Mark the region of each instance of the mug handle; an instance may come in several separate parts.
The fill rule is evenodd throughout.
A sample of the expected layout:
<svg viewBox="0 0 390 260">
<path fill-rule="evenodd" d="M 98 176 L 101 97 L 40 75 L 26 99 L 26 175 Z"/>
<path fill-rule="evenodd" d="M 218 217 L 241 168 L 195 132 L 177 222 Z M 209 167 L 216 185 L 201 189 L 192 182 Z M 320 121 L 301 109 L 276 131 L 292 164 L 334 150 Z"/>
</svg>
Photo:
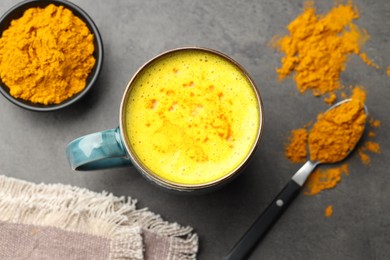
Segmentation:
<svg viewBox="0 0 390 260">
<path fill-rule="evenodd" d="M 86 171 L 104 169 L 129 165 L 131 165 L 131 162 L 123 145 L 120 133 L 119 127 L 112 129 L 89 134 L 78 138 L 74 140 L 67 145 L 66 152 L 67 158 L 73 170 Z"/>
</svg>

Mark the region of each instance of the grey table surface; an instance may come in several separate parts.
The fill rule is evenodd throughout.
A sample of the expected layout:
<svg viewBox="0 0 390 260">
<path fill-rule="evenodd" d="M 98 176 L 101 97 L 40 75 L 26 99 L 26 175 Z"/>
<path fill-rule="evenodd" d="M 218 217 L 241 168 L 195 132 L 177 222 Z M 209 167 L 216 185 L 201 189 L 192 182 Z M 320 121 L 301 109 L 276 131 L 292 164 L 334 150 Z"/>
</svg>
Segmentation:
<svg viewBox="0 0 390 260">
<path fill-rule="evenodd" d="M 301 127 L 327 108 L 325 102 L 309 94 L 299 94 L 292 78 L 279 83 L 275 69 L 279 66 L 282 55 L 268 46 L 274 34 L 287 34 L 286 25 L 302 12 L 303 1 L 273 0 L 239 1 L 232 0 L 172 1 L 131 1 L 73 0 L 93 18 L 103 38 L 105 55 L 102 73 L 92 91 L 81 101 L 66 109 L 50 113 L 38 113 L 24 110 L 10 103 L 4 98 L 0 97 L 0 174 L 38 183 L 61 183 L 75 185 L 99 192 L 104 190 L 119 196 L 130 196 L 138 200 L 138 208 L 147 207 L 169 221 L 192 226 L 200 238 L 199 259 L 221 259 L 225 255 L 300 166 L 289 162 L 284 156 L 284 145 L 290 130 Z M 82 173 L 71 171 L 65 155 L 66 144 L 77 137 L 90 133 L 116 127 L 118 123 L 120 101 L 127 82 L 143 63 L 163 51 L 181 46 L 202 46 L 222 51 L 243 65 L 254 79 L 258 86 L 264 103 L 265 119 L 263 138 L 254 159 L 242 175 L 221 190 L 198 196 L 180 196 L 168 193 L 152 185 L 132 168 L 124 168 Z M 255 250 L 249 259 L 390 259 L 390 179 L 388 165 L 390 148 L 389 123 L 390 78 L 383 69 L 390 65 L 390 2 L 386 0 L 367 1 L 355 0 L 362 16 L 355 22 L 372 36 L 363 48 L 374 61 L 383 67 L 380 71 L 370 67 L 357 58 L 349 59 L 346 70 L 340 78 L 345 85 L 364 85 L 367 91 L 367 105 L 372 116 L 382 122 L 375 140 L 381 144 L 382 154 L 372 156 L 372 166 L 363 166 L 355 153 L 348 160 L 350 173 L 336 188 L 311 197 L 301 194 Z M 317 2 L 318 12 L 326 12 L 333 6 L 334 0 Z M 19 1 L 13 0 L 1 0 L 0 14 Z M 334 208 L 334 215 L 328 219 L 324 215 L 324 209 L 331 204 Z"/>
</svg>

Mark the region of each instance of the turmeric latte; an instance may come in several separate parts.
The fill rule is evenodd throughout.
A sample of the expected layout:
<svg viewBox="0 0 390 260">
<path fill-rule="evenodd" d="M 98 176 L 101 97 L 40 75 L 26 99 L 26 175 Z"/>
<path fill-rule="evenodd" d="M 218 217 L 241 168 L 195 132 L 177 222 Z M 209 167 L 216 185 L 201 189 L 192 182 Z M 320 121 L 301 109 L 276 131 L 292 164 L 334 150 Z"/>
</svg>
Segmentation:
<svg viewBox="0 0 390 260">
<path fill-rule="evenodd" d="M 149 169 L 161 178 L 175 183 L 186 184 L 203 184 L 217 180 L 239 167 L 247 158 L 255 145 L 259 133 L 260 113 L 258 98 L 248 77 L 235 65 L 226 59 L 207 51 L 191 49 L 167 54 L 150 63 L 139 73 L 131 84 L 132 88 L 128 97 L 126 108 L 125 129 L 130 147 L 142 163 Z"/>
<path fill-rule="evenodd" d="M 310 159 L 314 161 L 319 161 L 325 163 L 333 163 L 343 160 L 354 147 L 355 147 L 363 133 L 366 121 L 366 115 L 363 104 L 360 100 L 352 99 L 351 101 L 343 103 L 333 109 L 329 110 L 323 114 L 319 115 L 316 122 L 310 132 L 308 137 L 308 141 L 310 153 Z"/>
<path fill-rule="evenodd" d="M 94 47 L 93 41 L 94 37 L 84 22 L 70 11 L 62 6 L 56 6 L 51 4 L 44 8 L 31 8 L 25 11 L 22 17 L 12 21 L 10 27 L 4 31 L 0 40 L 0 76 L 2 81 L 10 90 L 10 94 L 14 97 L 42 104 L 58 104 L 83 90 L 86 85 L 86 80 L 95 63 L 95 58 L 93 57 Z"/>
</svg>

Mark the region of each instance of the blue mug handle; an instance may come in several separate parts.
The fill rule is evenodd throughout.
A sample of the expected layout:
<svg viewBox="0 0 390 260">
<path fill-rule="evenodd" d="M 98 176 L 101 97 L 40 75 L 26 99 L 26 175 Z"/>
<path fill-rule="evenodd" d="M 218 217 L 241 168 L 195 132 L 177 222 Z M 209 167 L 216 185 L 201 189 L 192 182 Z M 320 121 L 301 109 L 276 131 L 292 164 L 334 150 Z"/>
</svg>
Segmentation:
<svg viewBox="0 0 390 260">
<path fill-rule="evenodd" d="M 90 134 L 77 138 L 68 144 L 66 150 L 67 158 L 73 170 L 85 171 L 111 168 L 131 165 L 131 162 L 124 146 L 121 137 L 119 127 L 116 128 Z"/>
</svg>

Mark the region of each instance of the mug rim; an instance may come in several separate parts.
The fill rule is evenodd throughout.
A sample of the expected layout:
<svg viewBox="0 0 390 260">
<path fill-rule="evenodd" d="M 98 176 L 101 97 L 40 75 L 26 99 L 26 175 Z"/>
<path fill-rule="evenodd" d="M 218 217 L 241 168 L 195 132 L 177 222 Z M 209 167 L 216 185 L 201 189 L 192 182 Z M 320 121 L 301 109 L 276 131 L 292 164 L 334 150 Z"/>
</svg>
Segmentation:
<svg viewBox="0 0 390 260">
<path fill-rule="evenodd" d="M 229 56 L 216 50 L 204 47 L 195 47 L 181 47 L 168 50 L 161 53 L 148 60 L 136 71 L 127 84 L 120 104 L 119 119 L 119 125 L 121 138 L 122 138 L 124 147 L 130 159 L 135 167 L 148 179 L 162 187 L 177 190 L 188 191 L 204 189 L 214 187 L 233 179 L 247 164 L 253 156 L 260 142 L 263 133 L 264 113 L 263 103 L 258 89 L 254 81 L 244 67 Z M 129 144 L 129 140 L 125 132 L 125 113 L 127 101 L 133 85 L 133 83 L 139 74 L 153 62 L 169 54 L 185 51 L 189 51 L 191 50 L 207 52 L 218 56 L 226 60 L 231 63 L 241 71 L 249 81 L 252 88 L 255 94 L 259 111 L 259 121 L 257 135 L 250 150 L 240 164 L 230 171 L 230 172 L 215 180 L 198 184 L 189 184 L 174 182 L 163 178 L 152 171 L 138 159 L 136 154 Z"/>
</svg>

